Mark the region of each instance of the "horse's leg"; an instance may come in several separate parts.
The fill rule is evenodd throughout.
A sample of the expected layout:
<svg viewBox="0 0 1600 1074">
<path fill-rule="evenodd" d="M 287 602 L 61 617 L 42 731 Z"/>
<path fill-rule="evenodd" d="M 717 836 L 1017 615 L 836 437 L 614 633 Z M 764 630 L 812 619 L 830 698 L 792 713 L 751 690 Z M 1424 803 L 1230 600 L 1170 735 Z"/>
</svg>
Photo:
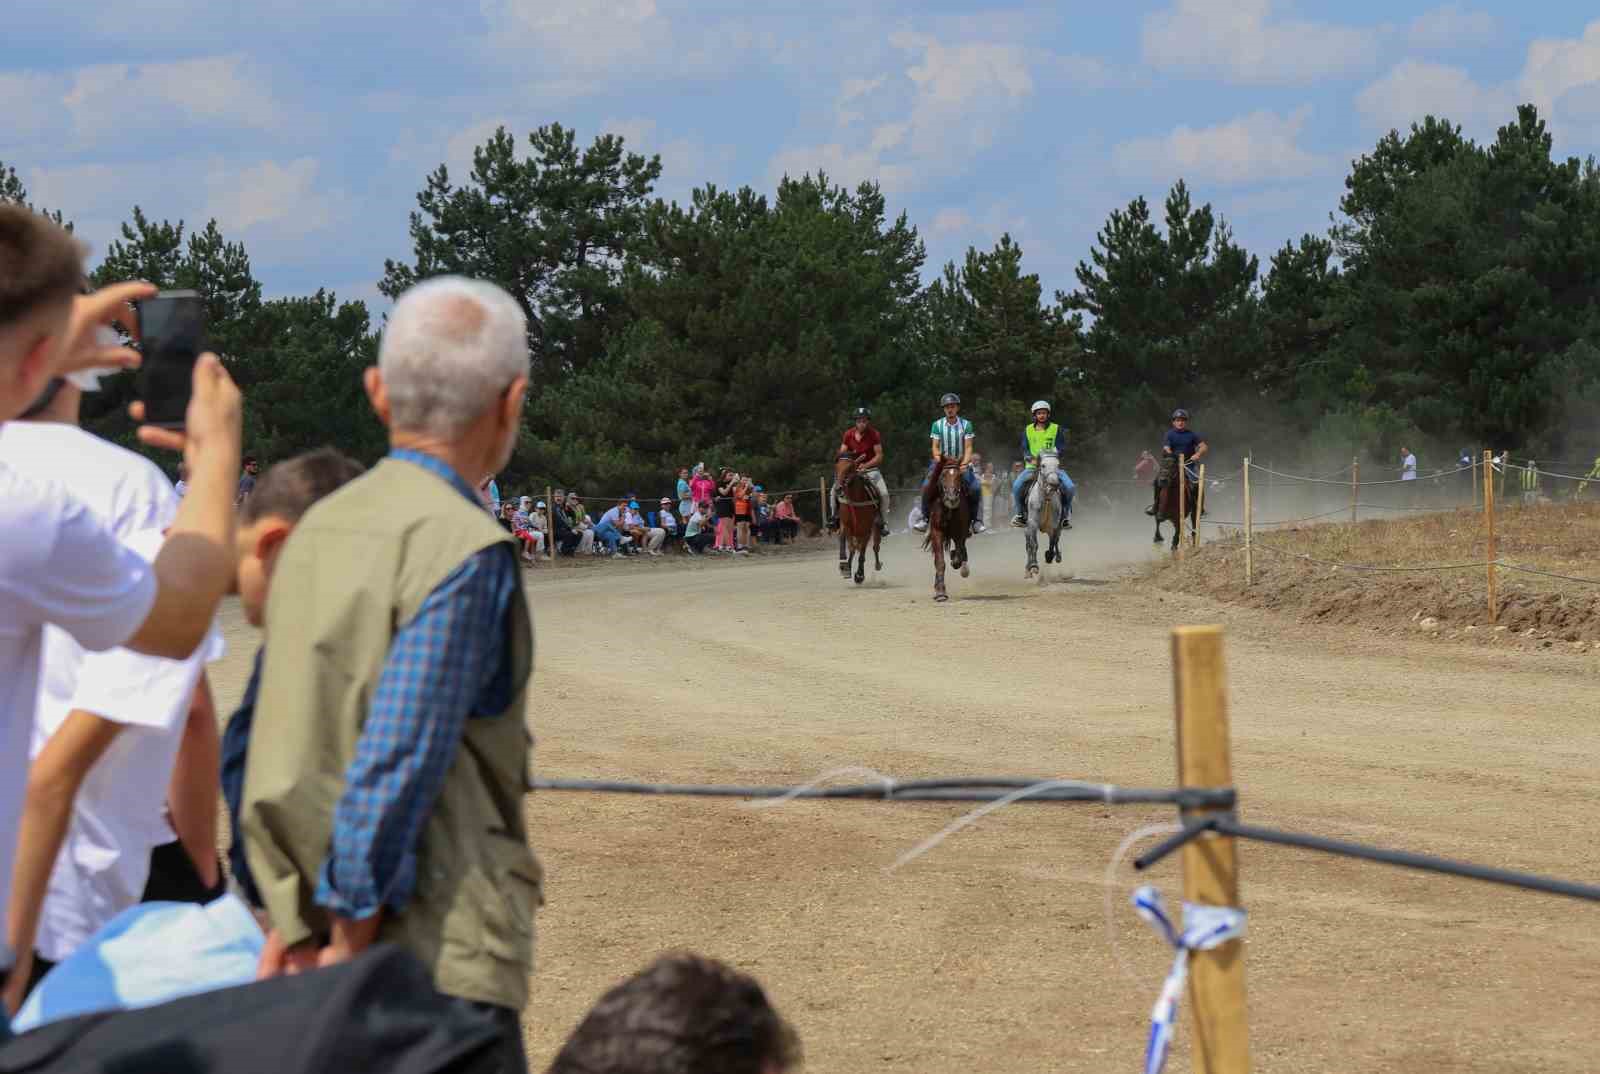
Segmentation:
<svg viewBox="0 0 1600 1074">
<path fill-rule="evenodd" d="M 874 520 L 872 531 L 872 548 L 874 560 L 874 571 L 881 571 L 882 567 L 880 549 L 882 537 L 880 524 L 882 516 L 878 515 Z"/>
<path fill-rule="evenodd" d="M 934 600 L 940 602 L 948 600 L 945 584 L 944 538 L 941 519 L 930 523 L 930 534 L 935 570 Z"/>
<path fill-rule="evenodd" d="M 865 533 L 860 533 L 853 539 L 854 549 L 854 565 L 853 579 L 856 585 L 862 584 L 864 579 L 867 545 L 867 539 Z"/>
<path fill-rule="evenodd" d="M 839 531 L 839 569 L 842 574 L 848 574 L 849 568 L 849 553 L 847 547 L 849 537 L 847 525 L 841 524 Z M 844 514 L 844 509 L 840 508 L 840 516 Z"/>
<path fill-rule="evenodd" d="M 1030 506 L 1027 518 L 1025 533 L 1025 544 L 1026 556 L 1025 577 L 1031 578 L 1039 573 L 1037 558 L 1038 532 L 1037 516 Z"/>
</svg>

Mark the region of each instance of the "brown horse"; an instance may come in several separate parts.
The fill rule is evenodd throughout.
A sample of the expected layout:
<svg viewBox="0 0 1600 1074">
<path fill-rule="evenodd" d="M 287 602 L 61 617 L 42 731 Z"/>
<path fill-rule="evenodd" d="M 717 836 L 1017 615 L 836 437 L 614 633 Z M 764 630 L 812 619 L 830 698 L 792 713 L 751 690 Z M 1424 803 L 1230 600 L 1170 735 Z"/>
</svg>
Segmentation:
<svg viewBox="0 0 1600 1074">
<path fill-rule="evenodd" d="M 966 541 L 971 529 L 971 509 L 958 462 L 946 459 L 942 464 L 935 480 L 929 482 L 923 493 L 922 513 L 928 525 L 928 535 L 924 543 L 925 548 L 932 548 L 935 570 L 934 601 L 943 602 L 949 598 L 945 586 L 945 546 L 950 545 L 950 563 L 964 578 L 969 574 Z"/>
<path fill-rule="evenodd" d="M 1158 493 L 1153 543 L 1159 545 L 1163 539 L 1161 527 L 1163 522 L 1172 522 L 1171 550 L 1176 551 L 1185 530 L 1180 523 L 1180 498 L 1178 480 L 1179 468 L 1177 459 L 1172 456 L 1164 456 L 1156 482 Z M 1183 516 L 1188 521 L 1191 532 L 1196 526 L 1197 497 L 1198 488 L 1196 482 L 1185 473 L 1184 480 L 1186 485 L 1183 506 Z"/>
<path fill-rule="evenodd" d="M 859 585 L 864 582 L 867 547 L 870 539 L 875 571 L 882 571 L 880 552 L 881 532 L 879 524 L 880 508 L 859 471 L 855 459 L 848 455 L 840 455 L 836 467 L 836 484 L 839 489 L 840 552 L 839 567 L 841 575 L 849 576 L 854 561 L 854 582 Z"/>
</svg>

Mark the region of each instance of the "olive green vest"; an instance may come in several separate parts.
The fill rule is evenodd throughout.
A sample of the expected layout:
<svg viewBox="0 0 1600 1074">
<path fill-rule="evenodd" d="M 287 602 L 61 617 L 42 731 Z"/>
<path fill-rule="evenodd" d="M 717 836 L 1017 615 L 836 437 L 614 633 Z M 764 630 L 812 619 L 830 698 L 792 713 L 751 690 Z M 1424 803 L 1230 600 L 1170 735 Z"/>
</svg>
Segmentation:
<svg viewBox="0 0 1600 1074">
<path fill-rule="evenodd" d="M 267 644 L 248 756 L 241 817 L 247 859 L 273 924 L 288 944 L 327 935 L 330 916 L 313 898 L 331 844 L 332 820 L 371 700 L 393 638 L 441 581 L 482 548 L 513 540 L 485 511 L 437 476 L 405 461 L 388 460 L 319 502 L 302 519 L 280 553 L 266 609 Z M 507 642 L 515 697 L 505 713 L 468 718 L 461 745 L 417 847 L 415 892 L 401 912 L 385 910 L 379 938 L 405 946 L 430 968 L 436 988 L 449 995 L 519 1010 L 525 1005 L 533 957 L 533 912 L 542 901 L 542 870 L 528 847 L 522 805 L 528 782 L 532 740 L 524 721 L 524 689 L 532 667 L 532 631 L 519 573 Z"/>
</svg>

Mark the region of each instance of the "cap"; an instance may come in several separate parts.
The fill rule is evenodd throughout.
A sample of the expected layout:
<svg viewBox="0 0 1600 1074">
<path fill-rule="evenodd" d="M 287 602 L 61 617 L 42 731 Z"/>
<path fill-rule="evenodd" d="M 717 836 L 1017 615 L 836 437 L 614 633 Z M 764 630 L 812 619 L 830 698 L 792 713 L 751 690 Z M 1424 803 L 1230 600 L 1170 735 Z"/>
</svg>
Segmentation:
<svg viewBox="0 0 1600 1074">
<path fill-rule="evenodd" d="M 636 509 L 640 506 L 637 500 L 630 500 L 628 506 L 631 508 Z"/>
<path fill-rule="evenodd" d="M 670 505 L 673 501 L 668 497 L 664 496 L 658 501 L 662 504 Z"/>
<path fill-rule="evenodd" d="M 540 500 L 534 505 L 538 508 L 546 508 L 546 504 L 544 500 Z"/>
</svg>

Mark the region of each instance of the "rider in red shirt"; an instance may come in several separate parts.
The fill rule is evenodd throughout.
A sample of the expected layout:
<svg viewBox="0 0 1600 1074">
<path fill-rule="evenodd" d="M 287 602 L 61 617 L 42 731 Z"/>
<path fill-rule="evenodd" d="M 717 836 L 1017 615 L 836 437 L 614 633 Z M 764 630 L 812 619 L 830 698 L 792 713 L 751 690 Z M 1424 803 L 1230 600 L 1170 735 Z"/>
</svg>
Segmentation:
<svg viewBox="0 0 1600 1074">
<path fill-rule="evenodd" d="M 890 506 L 890 495 L 879 468 L 883 460 L 883 447 L 881 435 L 871 423 L 870 409 L 862 405 L 857 409 L 852 426 L 844 432 L 838 452 L 839 457 L 850 457 L 856 460 L 859 472 L 876 494 L 879 504 L 879 529 L 882 536 L 889 536 L 889 530 L 885 522 Z M 839 488 L 836 481 L 831 491 L 831 513 L 830 530 L 837 530 Z"/>
</svg>

